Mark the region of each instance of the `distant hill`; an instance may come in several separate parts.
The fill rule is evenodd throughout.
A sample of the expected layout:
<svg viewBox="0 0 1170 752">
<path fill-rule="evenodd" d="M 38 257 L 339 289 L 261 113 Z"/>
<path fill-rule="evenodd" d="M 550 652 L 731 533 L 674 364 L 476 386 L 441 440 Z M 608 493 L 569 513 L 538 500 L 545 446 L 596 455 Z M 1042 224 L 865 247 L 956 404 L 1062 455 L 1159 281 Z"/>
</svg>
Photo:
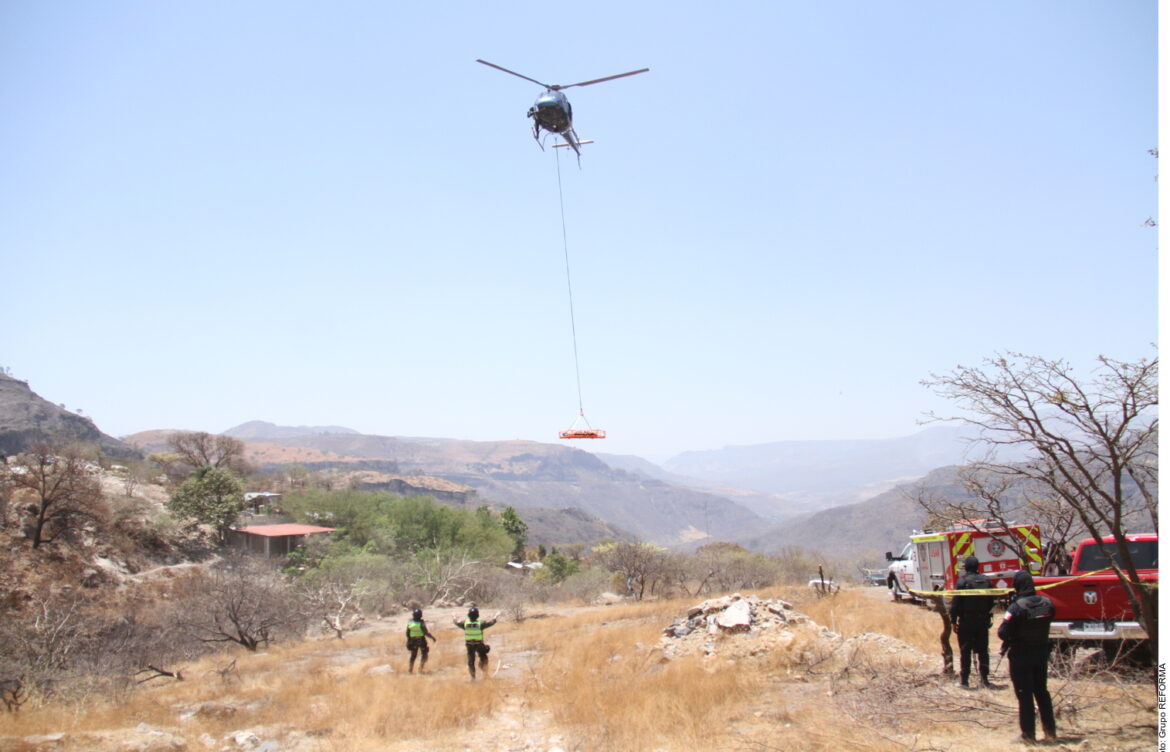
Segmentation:
<svg viewBox="0 0 1170 752">
<path fill-rule="evenodd" d="M 692 486 L 703 485 L 707 482 L 700 479 L 671 472 L 661 466 L 635 455 L 617 455 L 598 452 L 593 454 L 611 467 L 633 474 L 664 481 L 677 485 Z"/>
<path fill-rule="evenodd" d="M 664 481 L 672 485 L 691 488 L 728 499 L 747 508 L 764 519 L 777 521 L 815 511 L 844 502 L 840 494 L 826 498 L 818 496 L 805 496 L 798 494 L 773 494 L 720 484 L 712 481 L 671 472 L 645 459 L 632 455 L 595 454 L 611 467 L 644 477 Z M 857 489 L 854 493 L 864 493 L 864 489 Z M 858 497 L 844 499 L 850 502 Z"/>
<path fill-rule="evenodd" d="M 611 526 L 616 534 L 626 532 L 663 545 L 684 545 L 707 539 L 739 541 L 765 522 L 748 508 L 721 497 L 613 468 L 588 452 L 563 446 L 527 441 L 474 442 L 449 439 L 409 438 L 334 432 L 289 436 L 285 427 L 264 428 L 264 444 L 310 449 L 334 462 L 403 475 L 428 475 L 471 487 L 484 502 L 524 509 L 578 510 Z M 283 461 L 317 466 L 289 453 Z M 158 441 L 157 432 L 145 432 Z"/>
<path fill-rule="evenodd" d="M 247 441 L 263 441 L 273 439 L 283 439 L 307 435 L 330 434 L 359 434 L 354 429 L 338 426 L 298 426 L 294 427 L 277 425 L 262 421 L 250 421 L 222 432 L 225 435 Z"/>
<path fill-rule="evenodd" d="M 580 509 L 569 508 L 555 509 L 532 507 L 519 512 L 528 528 L 527 538 L 529 545 L 545 544 L 553 546 L 566 543 L 589 543 L 604 539 L 631 541 L 637 538 L 632 534 L 597 518 Z"/>
<path fill-rule="evenodd" d="M 925 525 L 925 512 L 914 500 L 915 491 L 921 486 L 934 496 L 958 499 L 969 495 L 958 482 L 957 466 L 934 469 L 920 480 L 901 485 L 865 501 L 836 507 L 776 524 L 763 533 L 748 540 L 744 545 L 765 553 L 774 553 L 783 548 L 794 546 L 817 550 L 829 558 L 844 561 L 867 561 L 873 567 L 884 560 L 884 551 L 897 553 L 905 545 L 911 532 Z"/>
<path fill-rule="evenodd" d="M 326 452 L 304 447 L 289 446 L 272 442 L 240 439 L 245 443 L 245 460 L 250 464 L 261 467 L 295 464 L 308 466 L 331 464 L 355 463 L 355 460 Z M 179 431 L 172 429 L 161 429 L 140 432 L 124 437 L 123 441 L 146 454 L 172 452 L 168 439 Z"/>
<path fill-rule="evenodd" d="M 662 467 L 670 473 L 697 479 L 708 488 L 734 488 L 752 490 L 764 495 L 753 501 L 753 509 L 765 516 L 779 516 L 857 502 L 877 495 L 907 481 L 921 477 L 935 468 L 963 463 L 970 431 L 960 426 L 935 426 L 906 437 L 878 440 L 789 441 L 743 446 L 733 446 L 718 450 L 685 452 L 666 461 Z"/>
<path fill-rule="evenodd" d="M 30 389 L 28 383 L 0 373 L 0 455 L 18 454 L 41 442 L 62 445 L 72 443 L 96 444 L 106 456 L 118 458 L 142 457 L 136 449 L 101 432 L 90 419 L 67 410 L 42 398 Z"/>
</svg>

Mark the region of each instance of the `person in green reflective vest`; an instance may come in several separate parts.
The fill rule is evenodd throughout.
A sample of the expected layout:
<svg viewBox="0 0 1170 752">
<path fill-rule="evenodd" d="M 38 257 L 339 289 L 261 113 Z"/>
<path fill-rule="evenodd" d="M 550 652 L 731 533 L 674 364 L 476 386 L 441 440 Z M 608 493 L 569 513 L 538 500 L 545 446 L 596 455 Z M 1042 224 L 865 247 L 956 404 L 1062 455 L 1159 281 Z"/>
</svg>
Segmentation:
<svg viewBox="0 0 1170 752">
<path fill-rule="evenodd" d="M 413 673 L 416 657 L 421 653 L 420 674 L 425 672 L 425 667 L 428 659 L 429 649 L 426 640 L 436 641 L 435 637 L 429 630 L 423 618 L 422 609 L 416 608 L 412 610 L 412 616 L 407 624 L 406 631 L 407 641 L 406 646 L 410 653 L 408 673 Z"/>
<path fill-rule="evenodd" d="M 496 624 L 499 616 L 498 612 L 492 619 L 485 621 L 480 621 L 478 609 L 474 605 L 469 609 L 466 620 L 454 620 L 454 625 L 464 631 L 469 673 L 472 680 L 476 679 L 476 663 L 478 658 L 479 667 L 486 675 L 490 646 L 484 642 L 484 630 Z"/>
</svg>

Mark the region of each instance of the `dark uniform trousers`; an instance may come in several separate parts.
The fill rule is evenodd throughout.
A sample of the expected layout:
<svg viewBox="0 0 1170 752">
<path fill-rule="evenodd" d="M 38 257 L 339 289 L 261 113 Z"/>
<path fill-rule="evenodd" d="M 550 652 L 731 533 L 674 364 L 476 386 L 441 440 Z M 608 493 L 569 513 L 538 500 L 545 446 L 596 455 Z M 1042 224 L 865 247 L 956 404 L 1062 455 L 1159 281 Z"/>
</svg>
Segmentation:
<svg viewBox="0 0 1170 752">
<path fill-rule="evenodd" d="M 982 619 L 970 617 L 962 617 L 957 628 L 957 633 L 960 650 L 960 673 L 961 681 L 966 684 L 971 673 L 972 661 L 972 654 L 977 656 L 979 664 L 979 675 L 982 682 L 988 682 L 990 673 L 989 652 L 989 640 L 990 618 Z"/>
<path fill-rule="evenodd" d="M 1033 647 L 1028 649 L 1014 648 L 1009 655 L 1009 671 L 1019 708 L 1019 724 L 1023 736 L 1030 739 L 1035 737 L 1036 710 L 1038 709 L 1042 726 L 1047 734 L 1053 734 L 1056 726 L 1051 696 L 1047 689 L 1047 675 L 1049 651 L 1047 647 L 1041 648 Z"/>
<path fill-rule="evenodd" d="M 469 641 L 466 644 L 468 667 L 471 676 L 475 678 L 475 666 L 477 658 L 481 670 L 486 670 L 488 659 L 488 648 L 483 642 Z"/>
</svg>

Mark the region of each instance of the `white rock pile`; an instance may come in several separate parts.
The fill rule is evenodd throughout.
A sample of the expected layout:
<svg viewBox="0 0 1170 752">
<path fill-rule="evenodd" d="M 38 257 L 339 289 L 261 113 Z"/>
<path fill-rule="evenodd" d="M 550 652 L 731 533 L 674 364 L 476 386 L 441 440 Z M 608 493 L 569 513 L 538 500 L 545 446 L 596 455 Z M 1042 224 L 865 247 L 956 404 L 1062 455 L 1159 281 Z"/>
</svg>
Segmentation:
<svg viewBox="0 0 1170 752">
<path fill-rule="evenodd" d="M 815 622 L 782 599 L 762 599 L 757 596 L 736 594 L 705 601 L 687 610 L 686 614 L 665 627 L 657 647 L 664 661 L 690 655 L 701 655 L 706 659 L 736 661 L 782 654 L 791 664 L 810 663 L 824 664 L 827 668 L 833 664 L 852 661 L 864 654 L 867 661 L 875 659 L 885 662 L 891 659 L 902 665 L 928 665 L 932 660 L 910 645 L 887 635 L 865 633 L 846 639 Z"/>
<path fill-rule="evenodd" d="M 820 629 L 808 617 L 793 609 L 792 604 L 780 599 L 761 599 L 754 595 L 746 596 L 736 594 L 708 600 L 690 608 L 685 615 L 666 627 L 658 646 L 666 660 L 701 652 L 706 657 L 724 656 L 732 659 L 761 654 L 773 649 L 789 647 L 795 639 L 794 628 L 803 627 L 814 631 Z M 825 630 L 825 634 L 841 639 Z"/>
</svg>

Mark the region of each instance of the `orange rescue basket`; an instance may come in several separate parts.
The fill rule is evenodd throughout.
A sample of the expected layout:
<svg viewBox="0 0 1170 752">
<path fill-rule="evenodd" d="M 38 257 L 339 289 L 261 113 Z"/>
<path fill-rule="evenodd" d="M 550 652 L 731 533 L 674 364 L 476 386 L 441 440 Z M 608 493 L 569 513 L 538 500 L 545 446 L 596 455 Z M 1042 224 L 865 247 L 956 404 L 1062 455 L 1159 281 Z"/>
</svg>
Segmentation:
<svg viewBox="0 0 1170 752">
<path fill-rule="evenodd" d="M 559 432 L 560 439 L 603 439 L 606 435 L 604 430 L 586 429 L 587 430 L 577 429 L 572 429 Z"/>
<path fill-rule="evenodd" d="M 564 439 L 603 439 L 607 436 L 604 430 L 594 429 L 590 426 L 582 411 L 574 422 L 570 428 L 559 432 L 559 438 Z M 582 426 L 578 424 L 585 424 Z"/>
</svg>

